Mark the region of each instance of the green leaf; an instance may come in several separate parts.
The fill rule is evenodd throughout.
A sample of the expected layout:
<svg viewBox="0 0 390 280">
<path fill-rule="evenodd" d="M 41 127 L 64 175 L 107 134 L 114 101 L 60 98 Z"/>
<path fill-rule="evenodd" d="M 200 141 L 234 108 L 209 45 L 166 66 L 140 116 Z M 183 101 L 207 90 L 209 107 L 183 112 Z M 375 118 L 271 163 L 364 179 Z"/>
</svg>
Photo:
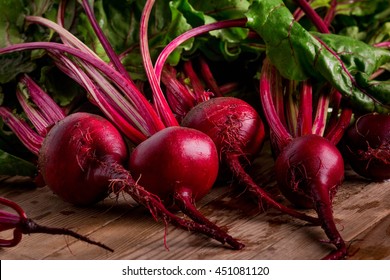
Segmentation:
<svg viewBox="0 0 390 280">
<path fill-rule="evenodd" d="M 24 21 L 23 19 L 25 8 L 24 1 L 20 0 L 0 0 L 1 15 L 0 20 L 0 47 L 4 47 L 13 44 L 19 43 L 23 41 L 23 35 L 22 37 Z"/>
<path fill-rule="evenodd" d="M 36 68 L 36 64 L 33 62 L 28 54 L 19 52 L 20 53 L 14 53 L 0 56 L 0 84 L 7 83 L 13 80 L 21 73 L 28 73 L 32 71 Z"/>
<path fill-rule="evenodd" d="M 35 41 L 50 40 L 53 33 L 52 32 L 33 25 L 26 25 L 23 18 L 27 15 L 35 15 L 40 16 L 51 12 L 56 9 L 52 7 L 54 1 L 44 0 L 31 1 L 23 0 L 0 0 L 0 7 L 2 14 L 0 18 L 0 48 L 27 41 Z M 0 56 L 0 83 L 7 83 L 13 80 L 18 74 L 31 72 L 36 68 L 35 59 L 41 58 L 43 51 L 38 51 L 36 52 L 30 52 L 9 54 Z"/>
<path fill-rule="evenodd" d="M 326 80 L 336 88 L 357 108 L 364 111 L 390 112 L 390 91 L 387 95 L 387 100 L 383 100 L 383 88 L 379 91 L 368 86 L 368 83 L 356 82 L 356 75 L 363 73 L 370 75 L 382 65 L 390 61 L 390 51 L 372 47 L 356 39 L 340 35 L 311 33 L 303 28 L 299 23 L 295 21 L 291 13 L 281 0 L 254 0 L 247 14 L 249 27 L 256 31 L 262 38 L 266 44 L 266 53 L 271 62 L 286 79 L 301 81 L 310 77 L 320 80 Z"/>
<path fill-rule="evenodd" d="M 66 75 L 59 70 L 58 68 L 50 66 L 45 66 L 41 68 L 41 73 L 39 82 L 42 87 L 44 91 L 51 95 L 52 97 L 59 106 L 64 107 L 70 104 L 75 99 L 81 95 L 83 91 L 79 85 Z"/>
<path fill-rule="evenodd" d="M 0 175 L 3 176 L 26 176 L 33 177 L 37 174 L 37 169 L 35 165 L 21 158 L 12 155 L 0 149 Z"/>
</svg>

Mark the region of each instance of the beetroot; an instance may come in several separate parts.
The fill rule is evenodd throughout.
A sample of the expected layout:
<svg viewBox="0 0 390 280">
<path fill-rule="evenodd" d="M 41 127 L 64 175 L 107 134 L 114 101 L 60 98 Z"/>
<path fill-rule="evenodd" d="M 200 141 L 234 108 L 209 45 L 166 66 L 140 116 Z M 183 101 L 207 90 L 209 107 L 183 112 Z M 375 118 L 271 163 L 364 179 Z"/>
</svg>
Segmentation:
<svg viewBox="0 0 390 280">
<path fill-rule="evenodd" d="M 218 151 L 224 154 L 233 153 L 243 156 L 253 157 L 260 149 L 263 143 L 265 136 L 265 132 L 264 125 L 260 117 L 254 108 L 244 101 L 240 99 L 232 97 L 218 97 L 202 102 L 196 106 L 186 115 L 181 124 L 188 127 L 193 127 L 205 133 L 211 137 L 217 147 Z"/>
<path fill-rule="evenodd" d="M 279 188 L 284 195 L 288 199 L 297 206 L 315 209 L 319 218 L 322 222 L 321 225 L 330 240 L 330 242 L 336 246 L 337 250 L 326 257 L 330 259 L 342 257 L 346 255 L 346 247 L 344 242 L 338 231 L 334 222 L 332 208 L 332 201 L 339 186 L 342 184 L 344 176 L 344 164 L 342 156 L 338 149 L 331 143 L 323 137 L 314 134 L 310 134 L 293 139 L 284 149 L 278 157 L 275 164 L 275 172 Z"/>
<path fill-rule="evenodd" d="M 196 201 L 203 197 L 209 192 L 215 181 L 218 173 L 218 156 L 216 148 L 211 139 L 205 134 L 193 129 L 174 126 L 167 128 L 157 133 L 152 137 L 139 144 L 132 152 L 129 161 L 129 166 L 134 178 L 139 178 L 139 183 L 147 187 L 150 192 L 154 193 L 164 200 L 174 202 L 174 198 L 184 192 L 190 193 L 194 201 Z"/>
<path fill-rule="evenodd" d="M 138 178 L 138 182 L 142 185 L 149 191 L 155 194 L 162 199 L 165 205 L 179 209 L 193 220 L 210 228 L 225 238 L 224 240 L 236 249 L 242 249 L 244 245 L 225 233 L 218 227 L 201 213 L 195 206 L 195 202 L 204 197 L 211 189 L 218 175 L 219 166 L 217 150 L 211 138 L 205 134 L 197 130 L 183 127 L 172 126 L 158 132 L 151 137 L 140 144 L 132 151 L 129 161 L 129 167 L 134 178 Z"/>
<path fill-rule="evenodd" d="M 115 171 L 117 167 L 119 173 L 120 167 L 127 158 L 127 147 L 121 135 L 118 131 L 112 124 L 102 117 L 87 113 L 79 113 L 71 114 L 53 126 L 43 141 L 39 156 L 39 169 L 47 185 L 59 196 L 64 200 L 73 204 L 80 205 L 90 205 L 99 201 L 106 197 L 109 191 L 110 180 L 115 179 Z"/>
<path fill-rule="evenodd" d="M 275 167 L 275 172 L 279 188 L 286 198 L 299 207 L 312 208 L 316 211 L 322 228 L 336 249 L 325 257 L 325 259 L 338 259 L 345 258 L 347 251 L 346 245 L 337 228 L 333 217 L 332 202 L 338 188 L 342 183 L 344 176 L 344 162 L 341 154 L 335 146 L 339 138 L 334 136 L 341 134 L 346 120 L 340 121 L 331 130 L 340 132 L 327 134 L 330 140 L 322 136 L 325 130 L 326 120 L 326 93 L 321 93 L 317 108 L 315 121 L 311 115 L 301 111 L 307 109 L 305 105 L 312 105 L 312 93 L 307 90 L 308 82 L 302 89 L 301 96 L 309 94 L 306 98 L 301 98 L 300 111 L 296 116 L 306 116 L 307 120 L 297 122 L 297 131 L 291 131 L 291 127 L 285 123 L 294 123 L 295 119 L 290 115 L 283 123 L 274 103 L 274 97 L 276 101 L 283 97 L 281 84 L 276 82 L 280 79 L 279 72 L 265 59 L 262 68 L 260 83 L 260 94 L 265 116 L 268 122 L 273 138 L 276 158 Z M 312 123 L 312 131 L 303 128 L 306 123 Z M 287 104 L 292 107 L 297 104 Z"/>
<path fill-rule="evenodd" d="M 374 113 L 370 113 L 359 117 L 349 128 L 343 136 L 344 153 L 350 165 L 355 172 L 364 177 L 376 181 L 380 181 L 390 179 L 390 115 L 386 115 Z"/>
<path fill-rule="evenodd" d="M 334 145 L 324 138 L 314 134 L 311 134 L 296 138 L 287 145 L 277 159 L 275 165 L 276 176 L 279 187 L 284 196 L 297 206 L 304 208 L 316 208 L 316 204 L 320 203 L 324 199 L 331 202 L 343 180 L 344 176 L 344 164 L 342 156 L 339 151 Z M 314 197 L 321 198 L 318 202 Z"/>
</svg>

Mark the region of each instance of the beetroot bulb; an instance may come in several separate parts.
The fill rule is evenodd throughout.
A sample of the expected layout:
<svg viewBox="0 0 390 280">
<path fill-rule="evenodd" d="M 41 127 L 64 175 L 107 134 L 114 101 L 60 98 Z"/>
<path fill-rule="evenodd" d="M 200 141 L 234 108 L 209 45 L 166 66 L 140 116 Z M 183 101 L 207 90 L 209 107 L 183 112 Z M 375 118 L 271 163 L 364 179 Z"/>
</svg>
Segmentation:
<svg viewBox="0 0 390 280">
<path fill-rule="evenodd" d="M 132 152 L 129 161 L 129 168 L 135 178 L 139 178 L 139 183 L 147 187 L 149 191 L 157 195 L 169 206 L 176 206 L 193 219 L 199 222 L 204 222 L 210 225 L 208 221 L 199 216 L 194 204 L 209 193 L 217 178 L 219 167 L 217 150 L 212 140 L 206 134 L 194 129 L 174 126 L 165 129 L 157 133 L 137 146 Z"/>
<path fill-rule="evenodd" d="M 52 127 L 43 142 L 40 150 L 38 162 L 39 169 L 46 183 L 52 191 L 66 201 L 76 205 L 91 205 L 105 198 L 109 193 L 109 189 L 110 181 L 115 182 L 116 179 L 123 179 L 123 165 L 128 157 L 127 146 L 118 130 L 107 120 L 97 115 L 80 112 L 69 115 Z"/>
<path fill-rule="evenodd" d="M 294 217 L 313 223 L 319 223 L 316 219 L 289 208 L 275 201 L 270 195 L 257 185 L 246 171 L 242 162 L 249 162 L 259 151 L 263 144 L 265 136 L 265 130 L 264 125 L 259 115 L 254 108 L 244 101 L 240 99 L 232 97 L 217 97 L 200 103 L 187 113 L 182 122 L 183 126 L 195 128 L 209 135 L 216 145 L 221 162 L 227 166 L 238 181 L 244 185 L 250 193 L 256 197 L 260 205 L 264 201 L 271 206 Z"/>
<path fill-rule="evenodd" d="M 332 201 L 337 191 L 338 187 L 342 184 L 344 176 L 344 162 L 341 154 L 335 146 L 323 137 L 313 134 L 307 135 L 295 138 L 282 150 L 275 163 L 275 172 L 279 189 L 286 198 L 293 203 L 302 207 L 315 209 L 318 214 L 319 219 L 322 221 L 321 225 L 329 239 L 331 243 L 337 247 L 337 250 L 326 257 L 330 259 L 343 257 L 346 253 L 346 246 L 338 231 L 333 219 Z"/>
<path fill-rule="evenodd" d="M 350 126 L 344 135 L 343 140 L 343 151 L 351 167 L 357 174 L 374 181 L 381 181 L 390 179 L 390 115 L 370 113 L 358 117 L 354 123 Z"/>
<path fill-rule="evenodd" d="M 320 224 L 328 238 L 330 243 L 334 245 L 336 249 L 323 258 L 326 259 L 341 259 L 346 257 L 347 253 L 346 245 L 336 226 L 333 215 L 332 202 L 338 188 L 342 184 L 344 177 L 344 162 L 341 154 L 335 145 L 339 138 L 329 135 L 322 136 L 325 126 L 325 117 L 318 117 L 312 122 L 312 114 L 307 114 L 306 110 L 311 109 L 312 103 L 312 92 L 308 90 L 309 82 L 306 82 L 300 93 L 302 102 L 299 107 L 299 116 L 304 116 L 302 121 L 297 122 L 298 130 L 291 132 L 282 120 L 274 104 L 273 98 L 277 99 L 281 97 L 282 89 L 279 77 L 279 73 L 266 58 L 263 63 L 260 79 L 260 95 L 264 113 L 272 133 L 276 150 L 275 173 L 279 189 L 284 196 L 297 207 L 314 209 L 319 217 Z M 323 95 L 318 98 L 317 115 L 327 114 Z M 344 122 L 339 122 L 339 130 L 343 130 Z M 286 120 L 292 122 L 297 121 L 291 117 Z M 327 136 L 332 140 L 327 140 Z"/>
</svg>

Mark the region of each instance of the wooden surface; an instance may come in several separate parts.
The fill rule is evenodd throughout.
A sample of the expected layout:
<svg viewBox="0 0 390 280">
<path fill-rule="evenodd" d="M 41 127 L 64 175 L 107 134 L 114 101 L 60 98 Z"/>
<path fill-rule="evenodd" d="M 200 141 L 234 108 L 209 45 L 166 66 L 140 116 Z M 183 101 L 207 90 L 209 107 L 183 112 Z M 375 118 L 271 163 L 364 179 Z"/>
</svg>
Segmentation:
<svg viewBox="0 0 390 280">
<path fill-rule="evenodd" d="M 263 211 L 244 193 L 233 186 L 216 186 L 211 193 L 197 204 L 201 211 L 208 217 L 245 243 L 246 247 L 240 251 L 235 251 L 215 241 L 202 236 L 169 226 L 167 230 L 167 243 L 169 251 L 164 247 L 164 238 L 165 228 L 163 222 L 155 222 L 144 208 L 135 204 L 131 199 L 121 198 L 117 201 L 109 198 L 91 208 L 78 208 L 63 202 L 46 188 L 35 189 L 24 184 L 16 184 L 11 180 L 3 180 L 1 184 L 0 195 L 17 202 L 25 209 L 28 217 L 43 225 L 57 227 L 67 227 L 113 248 L 115 252 L 111 253 L 97 247 L 81 242 L 69 237 L 45 235 L 41 234 L 25 235 L 17 247 L 9 248 L 0 248 L 0 259 L 122 259 L 288 259 L 320 259 L 332 250 L 332 246 L 323 241 L 327 239 L 320 227 L 311 226 L 270 209 Z M 390 259 L 390 182 L 370 183 L 347 169 L 345 181 L 334 201 L 334 214 L 339 228 L 343 237 L 350 246 L 351 259 Z M 275 186 L 272 168 L 272 158 L 263 152 L 261 157 L 252 166 L 258 170 L 253 176 L 256 180 L 263 183 L 271 192 Z M 0 232 L 0 238 L 10 238 L 11 232 Z"/>
</svg>

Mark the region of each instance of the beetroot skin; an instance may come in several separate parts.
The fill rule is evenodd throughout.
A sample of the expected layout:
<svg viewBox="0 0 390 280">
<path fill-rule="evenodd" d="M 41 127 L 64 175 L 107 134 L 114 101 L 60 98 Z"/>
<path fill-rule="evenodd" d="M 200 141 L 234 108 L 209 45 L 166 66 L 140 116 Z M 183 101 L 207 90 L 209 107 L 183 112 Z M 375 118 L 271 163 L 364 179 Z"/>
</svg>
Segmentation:
<svg viewBox="0 0 390 280">
<path fill-rule="evenodd" d="M 291 143 L 287 145 L 277 159 L 275 164 L 276 176 L 281 191 L 286 198 L 295 205 L 302 208 L 315 208 L 313 197 L 313 192 L 312 188 L 313 184 L 320 188 L 326 188 L 325 192 L 328 193 L 330 200 L 332 200 L 338 188 L 342 183 L 344 176 L 344 164 L 342 156 L 335 146 L 325 139 L 317 135 L 308 135 L 296 138 Z"/>
<path fill-rule="evenodd" d="M 188 113 L 182 122 L 182 126 L 193 127 L 205 133 L 211 137 L 218 149 L 219 153 L 233 153 L 251 157 L 257 154 L 261 148 L 265 138 L 265 130 L 264 125 L 260 117 L 253 107 L 244 101 L 233 97 L 218 97 L 199 104 Z"/>
<path fill-rule="evenodd" d="M 109 189 L 110 179 L 114 178 L 110 165 L 123 164 L 127 158 L 127 147 L 121 135 L 115 127 L 108 121 L 100 116 L 86 113 L 74 113 L 63 119 L 53 126 L 45 138 L 40 151 L 38 161 L 39 169 L 48 187 L 56 194 L 64 200 L 76 205 L 88 205 L 99 201 L 108 195 Z"/>
<path fill-rule="evenodd" d="M 380 181 L 390 179 L 390 115 L 383 115 L 374 113 L 370 113 L 359 117 L 354 124 L 350 126 L 344 135 L 343 142 L 344 146 L 343 151 L 350 165 L 355 172 L 360 175 L 371 180 Z"/>
<path fill-rule="evenodd" d="M 197 201 L 208 193 L 216 180 L 219 166 L 217 150 L 212 140 L 205 134 L 194 129 L 174 126 L 166 128 L 158 132 L 137 146 L 131 154 L 129 162 L 129 167 L 135 179 L 139 178 L 139 183 L 150 191 L 166 201 L 171 201 L 173 197 L 178 193 L 184 192 L 190 192 L 193 200 Z"/>
</svg>

